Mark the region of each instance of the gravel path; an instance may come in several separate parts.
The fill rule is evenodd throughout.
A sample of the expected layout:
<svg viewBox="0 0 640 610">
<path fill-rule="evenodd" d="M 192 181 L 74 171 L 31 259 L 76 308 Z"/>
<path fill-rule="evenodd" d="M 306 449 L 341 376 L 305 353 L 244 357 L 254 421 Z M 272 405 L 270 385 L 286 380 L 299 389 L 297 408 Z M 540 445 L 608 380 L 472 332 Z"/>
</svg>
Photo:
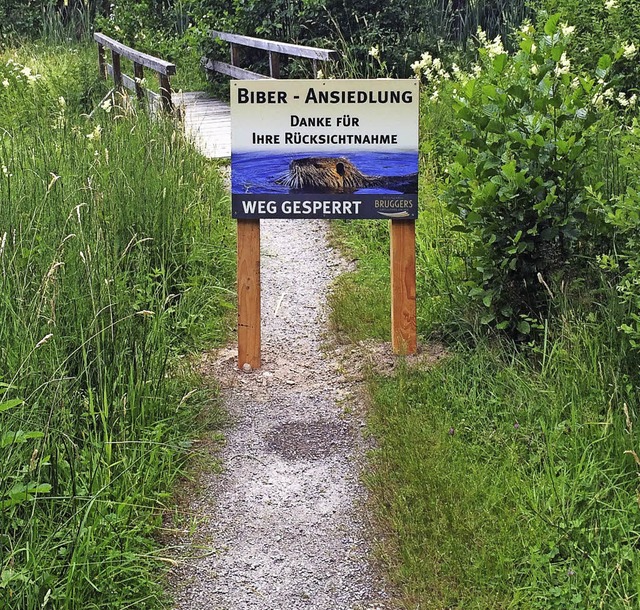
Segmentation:
<svg viewBox="0 0 640 610">
<path fill-rule="evenodd" d="M 223 474 L 206 475 L 203 492 L 189 507 L 200 523 L 191 541 L 192 559 L 186 554 L 175 573 L 177 610 L 229 610 L 250 609 L 273 610 L 359 610 L 394 608 L 368 560 L 370 554 L 364 508 L 365 492 L 359 481 L 365 444 L 361 437 L 361 415 L 352 413 L 351 383 L 340 374 L 341 364 L 321 351 L 326 324 L 325 299 L 332 281 L 346 265 L 327 244 L 325 222 L 274 220 L 262 223 L 262 280 L 263 368 L 248 373 L 235 371 L 235 349 L 210 356 L 205 367 L 222 380 L 224 404 L 233 419 L 222 454 Z"/>
</svg>

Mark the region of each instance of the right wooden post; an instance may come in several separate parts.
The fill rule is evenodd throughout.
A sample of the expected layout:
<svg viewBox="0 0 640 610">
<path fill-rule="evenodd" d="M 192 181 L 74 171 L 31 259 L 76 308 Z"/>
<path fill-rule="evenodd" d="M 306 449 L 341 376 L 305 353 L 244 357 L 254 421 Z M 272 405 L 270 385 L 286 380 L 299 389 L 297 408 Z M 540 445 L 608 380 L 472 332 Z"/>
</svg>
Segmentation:
<svg viewBox="0 0 640 610">
<path fill-rule="evenodd" d="M 415 354 L 417 350 L 416 290 L 415 224 L 414 220 L 391 220 L 391 325 L 392 347 L 395 354 Z"/>
</svg>

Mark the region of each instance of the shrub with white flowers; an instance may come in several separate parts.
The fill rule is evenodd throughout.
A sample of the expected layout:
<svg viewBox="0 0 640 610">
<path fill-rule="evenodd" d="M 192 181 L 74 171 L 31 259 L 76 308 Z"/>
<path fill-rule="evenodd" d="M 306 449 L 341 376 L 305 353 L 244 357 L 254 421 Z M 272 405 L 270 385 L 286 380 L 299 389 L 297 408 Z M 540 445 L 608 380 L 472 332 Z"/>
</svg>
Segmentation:
<svg viewBox="0 0 640 610">
<path fill-rule="evenodd" d="M 636 97 L 616 92 L 610 81 L 611 66 L 624 52 L 622 45 L 614 54 L 601 57 L 594 76 L 575 73 L 568 50 L 575 29 L 555 15 L 547 21 L 542 32 L 536 32 L 532 25 L 526 23 L 519 32 L 519 52 L 509 55 L 498 38 L 490 41 L 482 31 L 478 32 L 478 62 L 467 75 L 456 70 L 454 79 L 445 84 L 441 66 L 434 67 L 435 59 L 426 54 L 415 68 L 433 90 L 429 95 L 436 105 L 443 96 L 453 105 L 462 131 L 455 161 L 449 168 L 448 206 L 459 218 L 459 230 L 467 233 L 471 244 L 468 284 L 469 294 L 483 310 L 481 321 L 522 336 L 528 335 L 544 314 L 548 303 L 548 284 L 554 275 L 562 274 L 570 268 L 582 238 L 589 229 L 584 193 L 588 172 L 588 153 L 594 145 L 594 124 L 605 106 L 629 107 L 636 103 Z"/>
</svg>

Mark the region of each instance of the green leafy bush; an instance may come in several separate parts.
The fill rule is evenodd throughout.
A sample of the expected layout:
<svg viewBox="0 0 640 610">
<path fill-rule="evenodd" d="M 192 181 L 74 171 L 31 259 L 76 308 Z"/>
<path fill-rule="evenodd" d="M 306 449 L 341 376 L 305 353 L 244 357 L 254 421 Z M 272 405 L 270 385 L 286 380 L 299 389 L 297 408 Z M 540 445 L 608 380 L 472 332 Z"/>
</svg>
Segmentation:
<svg viewBox="0 0 640 610">
<path fill-rule="evenodd" d="M 497 39 L 491 42 L 481 36 L 483 45 L 479 50 L 480 63 L 472 77 L 460 77 L 452 87 L 453 104 L 463 125 L 462 142 L 454 162 L 449 169 L 450 179 L 447 195 L 449 207 L 460 219 L 459 230 L 469 233 L 471 241 L 469 295 L 485 309 L 481 322 L 527 335 L 547 306 L 552 278 L 565 276 L 576 263 L 574 256 L 582 247 L 589 231 L 583 191 L 588 180 L 589 154 L 593 146 L 594 126 L 606 101 L 614 95 L 607 82 L 612 64 L 621 54 L 601 56 L 594 77 L 573 74 L 567 51 L 574 28 L 560 22 L 557 15 L 547 20 L 543 32 L 537 33 L 531 25 L 520 31 L 520 50 L 514 55 L 507 54 Z"/>
</svg>

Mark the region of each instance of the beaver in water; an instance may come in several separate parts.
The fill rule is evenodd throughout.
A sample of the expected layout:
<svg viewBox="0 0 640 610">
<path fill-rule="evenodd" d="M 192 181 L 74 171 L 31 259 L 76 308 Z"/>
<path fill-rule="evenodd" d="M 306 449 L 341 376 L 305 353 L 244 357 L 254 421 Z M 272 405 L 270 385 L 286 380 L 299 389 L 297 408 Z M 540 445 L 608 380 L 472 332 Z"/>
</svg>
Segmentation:
<svg viewBox="0 0 640 610">
<path fill-rule="evenodd" d="M 351 161 L 344 157 L 307 157 L 292 160 L 286 173 L 275 181 L 276 183 L 287 186 L 293 190 L 309 192 L 348 193 L 361 189 L 380 187 L 405 193 L 417 193 L 418 181 L 418 173 L 394 176 L 370 175 L 363 174 Z"/>
</svg>

